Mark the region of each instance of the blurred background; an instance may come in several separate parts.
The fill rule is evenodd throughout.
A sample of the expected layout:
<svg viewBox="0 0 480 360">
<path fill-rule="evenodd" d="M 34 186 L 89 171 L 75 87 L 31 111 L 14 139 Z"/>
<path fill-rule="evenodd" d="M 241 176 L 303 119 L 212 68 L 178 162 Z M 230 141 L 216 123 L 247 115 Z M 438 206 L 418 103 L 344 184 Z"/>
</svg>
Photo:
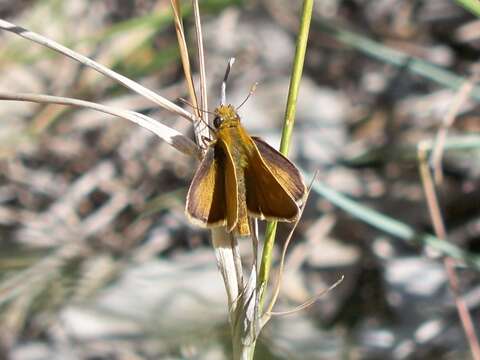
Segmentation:
<svg viewBox="0 0 480 360">
<path fill-rule="evenodd" d="M 324 0 L 316 2 L 298 107 L 291 157 L 307 176 L 318 169 L 321 188 L 346 194 L 357 214 L 346 213 L 317 189 L 312 191 L 306 210 L 290 247 L 278 310 L 290 310 L 345 275 L 343 283 L 309 308 L 289 316 L 274 318 L 261 334 L 256 359 L 467 359 L 472 358 L 448 283 L 438 241 L 421 234 L 434 234 L 418 169 L 417 142 L 434 139 L 463 83 L 474 76 L 480 45 L 480 21 L 453 0 Z M 123 120 L 90 111 L 64 107 L 3 101 L 0 108 L 0 358 L 19 360 L 68 359 L 229 359 L 230 344 L 225 292 L 207 232 L 190 224 L 184 214 L 185 195 L 197 163 L 178 152 L 147 131 Z M 0 17 L 53 39 L 137 81 L 171 100 L 187 96 L 170 5 L 167 0 L 18 1 L 0 1 Z M 259 83 L 255 94 L 239 111 L 247 130 L 278 147 L 301 7 L 300 1 L 274 0 L 201 0 L 210 109 L 219 103 L 220 83 L 229 57 L 237 57 L 226 92 L 229 102 L 239 105 L 255 81 Z M 442 163 L 444 175 L 438 194 L 449 241 L 464 251 L 456 268 L 460 287 L 478 332 L 480 321 L 480 156 L 479 87 L 464 96 L 449 132 Z M 192 125 L 79 64 L 10 33 L 0 32 L 0 90 L 66 96 L 143 112 L 193 138 Z M 185 26 L 189 43 L 195 45 L 190 3 L 185 1 Z M 370 218 L 374 225 L 365 223 L 370 208 L 386 217 Z M 241 244 L 244 258 L 249 261 L 251 244 Z M 279 228 L 278 243 L 285 239 L 286 227 Z"/>
</svg>

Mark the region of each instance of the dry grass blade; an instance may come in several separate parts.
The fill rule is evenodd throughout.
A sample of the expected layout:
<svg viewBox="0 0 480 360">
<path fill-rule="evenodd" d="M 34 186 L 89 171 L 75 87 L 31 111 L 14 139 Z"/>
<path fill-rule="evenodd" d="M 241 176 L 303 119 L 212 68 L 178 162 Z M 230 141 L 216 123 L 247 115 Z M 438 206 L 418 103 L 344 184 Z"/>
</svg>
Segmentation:
<svg viewBox="0 0 480 360">
<path fill-rule="evenodd" d="M 91 109 L 119 117 L 131 121 L 152 132 L 176 149 L 187 155 L 191 155 L 200 156 L 198 148 L 193 141 L 177 131 L 143 114 L 137 112 L 110 107 L 87 101 L 63 97 L 45 95 L 29 94 L 12 94 L 4 92 L 0 92 L 0 100 L 21 101 L 27 101 L 31 102 L 53 104 L 73 106 Z"/>
<path fill-rule="evenodd" d="M 421 178 L 425 193 L 433 226 L 436 234 L 439 238 L 444 239 L 446 238 L 446 230 L 442 220 L 441 212 L 435 191 L 435 189 L 428 167 L 426 159 L 426 155 L 428 147 L 428 143 L 420 142 L 418 146 L 418 156 L 420 171 Z"/>
<path fill-rule="evenodd" d="M 250 227 L 252 234 L 251 233 L 252 241 L 252 253 L 253 263 L 255 270 L 256 273 L 258 273 L 258 260 L 259 238 L 259 234 L 258 219 L 254 218 L 250 218 Z"/>
<path fill-rule="evenodd" d="M 236 274 L 238 285 L 238 289 L 239 293 L 242 293 L 244 289 L 244 285 L 243 270 L 242 264 L 237 237 L 234 234 L 230 233 L 228 234 L 231 240 L 231 247 L 233 255 Z"/>
<path fill-rule="evenodd" d="M 235 264 L 236 260 L 233 255 L 231 239 L 223 227 L 222 227 L 212 229 L 212 240 L 218 267 L 224 281 L 227 294 L 227 298 L 229 306 L 230 315 L 236 310 L 236 301 L 239 296 L 239 285 L 236 268 Z"/>
<path fill-rule="evenodd" d="M 204 53 L 203 40 L 198 0 L 192 0 L 195 24 L 196 35 L 197 43 L 197 48 L 199 65 L 200 77 L 200 95 L 201 109 L 204 110 L 199 116 L 205 121 L 203 122 L 208 123 L 206 113 L 207 115 L 208 108 L 207 85 L 206 80 L 205 57 Z M 208 137 L 208 130 L 206 127 L 200 130 L 199 129 L 197 136 L 201 137 L 203 136 Z"/>
<path fill-rule="evenodd" d="M 435 146 L 431 155 L 430 162 L 434 171 L 434 177 L 436 184 L 440 184 L 443 179 L 441 161 L 442 163 L 443 152 L 449 128 L 452 126 L 459 111 L 464 103 L 469 97 L 480 77 L 480 72 L 476 70 L 476 73 L 467 81 L 463 84 L 457 93 L 449 109 L 436 136 Z"/>
<path fill-rule="evenodd" d="M 168 100 L 138 83 L 127 78 L 85 56 L 82 55 L 52 40 L 11 23 L 4 20 L 0 19 L 0 29 L 8 31 L 58 52 L 79 62 L 120 83 L 169 111 L 185 118 L 192 122 L 195 121 L 195 116 Z"/>
<path fill-rule="evenodd" d="M 190 98 L 192 103 L 192 107 L 196 114 L 197 118 L 201 118 L 206 124 L 205 114 L 207 98 L 206 98 L 205 75 L 202 38 L 198 8 L 198 4 L 194 5 L 195 26 L 197 34 L 197 42 L 198 54 L 201 55 L 200 61 L 201 85 L 201 107 L 199 107 L 198 100 L 195 89 L 195 85 L 193 79 L 190 61 L 185 35 L 182 18 L 181 7 L 180 1 L 176 0 L 171 0 L 171 3 L 174 15 L 174 20 L 180 54 L 186 82 Z M 197 144 L 201 144 L 202 137 L 208 137 L 208 128 L 202 125 L 202 121 L 194 122 L 194 131 L 197 143 Z"/>
<path fill-rule="evenodd" d="M 175 0 L 171 0 L 172 10 L 173 8 L 174 21 L 177 37 L 178 44 L 180 52 L 180 56 L 188 89 L 189 94 L 193 107 L 193 109 L 196 113 L 199 118 L 201 114 L 198 108 L 198 102 L 192 75 L 190 62 L 183 24 L 180 1 Z"/>
<path fill-rule="evenodd" d="M 455 299 L 455 304 L 469 344 L 473 359 L 480 360 L 480 346 L 473 322 L 469 311 L 467 305 L 460 292 L 458 278 L 455 269 L 455 261 L 448 257 L 444 257 L 444 265 L 447 275 L 450 287 Z M 432 223 L 437 237 L 444 240 L 447 236 L 438 201 L 433 180 L 427 162 L 427 153 L 428 145 L 425 141 L 418 144 L 418 153 L 419 169 Z"/>
</svg>

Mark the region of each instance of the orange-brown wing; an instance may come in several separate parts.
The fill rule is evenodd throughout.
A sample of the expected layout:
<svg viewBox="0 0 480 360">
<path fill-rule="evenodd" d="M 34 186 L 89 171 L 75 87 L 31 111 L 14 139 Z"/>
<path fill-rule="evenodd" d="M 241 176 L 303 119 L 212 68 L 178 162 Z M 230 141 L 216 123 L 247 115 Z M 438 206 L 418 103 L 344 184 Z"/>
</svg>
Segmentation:
<svg viewBox="0 0 480 360">
<path fill-rule="evenodd" d="M 226 215 L 227 231 L 230 232 L 234 229 L 238 221 L 238 188 L 237 179 L 234 162 L 230 151 L 227 144 L 223 140 L 219 138 L 216 145 L 223 150 L 222 163 L 224 171 L 225 186 L 224 191 L 226 207 Z"/>
<path fill-rule="evenodd" d="M 186 206 L 186 213 L 190 220 L 196 224 L 205 227 L 211 227 L 224 225 L 226 221 L 225 182 L 224 172 L 222 168 L 222 155 L 216 144 L 209 148 L 205 156 L 198 167 L 191 184 L 187 195 Z"/>
<path fill-rule="evenodd" d="M 248 164 L 245 170 L 246 194 L 248 211 L 253 216 L 259 217 L 263 219 L 268 219 L 282 221 L 294 221 L 297 217 L 299 213 L 299 208 L 295 200 L 289 192 L 283 188 L 281 184 L 262 157 L 254 141 L 252 140 L 253 150 L 248 157 Z"/>
<path fill-rule="evenodd" d="M 302 176 L 298 170 L 285 156 L 258 137 L 252 137 L 252 139 L 255 143 L 263 159 L 272 173 L 280 184 L 293 198 L 299 205 L 303 202 L 306 192 L 306 188 Z"/>
</svg>

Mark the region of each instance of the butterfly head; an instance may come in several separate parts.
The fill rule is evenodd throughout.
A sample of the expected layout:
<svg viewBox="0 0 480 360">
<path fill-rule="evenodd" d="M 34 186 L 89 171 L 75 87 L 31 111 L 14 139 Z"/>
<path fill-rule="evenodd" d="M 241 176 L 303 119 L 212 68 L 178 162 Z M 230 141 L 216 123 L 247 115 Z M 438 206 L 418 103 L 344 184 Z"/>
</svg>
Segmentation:
<svg viewBox="0 0 480 360">
<path fill-rule="evenodd" d="M 226 127 L 238 124 L 240 119 L 234 107 L 231 104 L 225 105 L 222 104 L 215 109 L 214 114 L 213 124 L 216 129 L 219 129 L 223 127 Z"/>
</svg>

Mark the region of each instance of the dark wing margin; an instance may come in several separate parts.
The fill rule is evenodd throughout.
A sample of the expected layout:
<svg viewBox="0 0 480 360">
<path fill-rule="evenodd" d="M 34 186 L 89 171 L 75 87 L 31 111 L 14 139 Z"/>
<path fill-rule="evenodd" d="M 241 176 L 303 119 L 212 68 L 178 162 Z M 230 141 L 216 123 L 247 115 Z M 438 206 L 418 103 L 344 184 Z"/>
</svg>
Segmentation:
<svg viewBox="0 0 480 360">
<path fill-rule="evenodd" d="M 287 189 L 283 187 L 281 182 L 277 179 L 275 174 L 263 159 L 259 150 L 252 140 L 255 150 L 249 155 L 248 164 L 245 170 L 247 209 L 252 216 L 268 219 L 282 221 L 294 221 L 297 217 L 299 213 L 299 207 L 295 199 Z"/>
<path fill-rule="evenodd" d="M 288 160 L 285 156 L 258 137 L 251 137 L 257 147 L 258 150 L 269 169 L 281 185 L 292 197 L 300 206 L 303 203 L 306 192 L 306 187 L 302 177 L 295 165 Z"/>
<path fill-rule="evenodd" d="M 190 220 L 196 224 L 205 227 L 212 227 L 226 225 L 225 188 L 225 182 L 224 173 L 216 146 L 210 146 L 197 169 L 188 192 L 186 202 L 186 213 Z"/>
</svg>

